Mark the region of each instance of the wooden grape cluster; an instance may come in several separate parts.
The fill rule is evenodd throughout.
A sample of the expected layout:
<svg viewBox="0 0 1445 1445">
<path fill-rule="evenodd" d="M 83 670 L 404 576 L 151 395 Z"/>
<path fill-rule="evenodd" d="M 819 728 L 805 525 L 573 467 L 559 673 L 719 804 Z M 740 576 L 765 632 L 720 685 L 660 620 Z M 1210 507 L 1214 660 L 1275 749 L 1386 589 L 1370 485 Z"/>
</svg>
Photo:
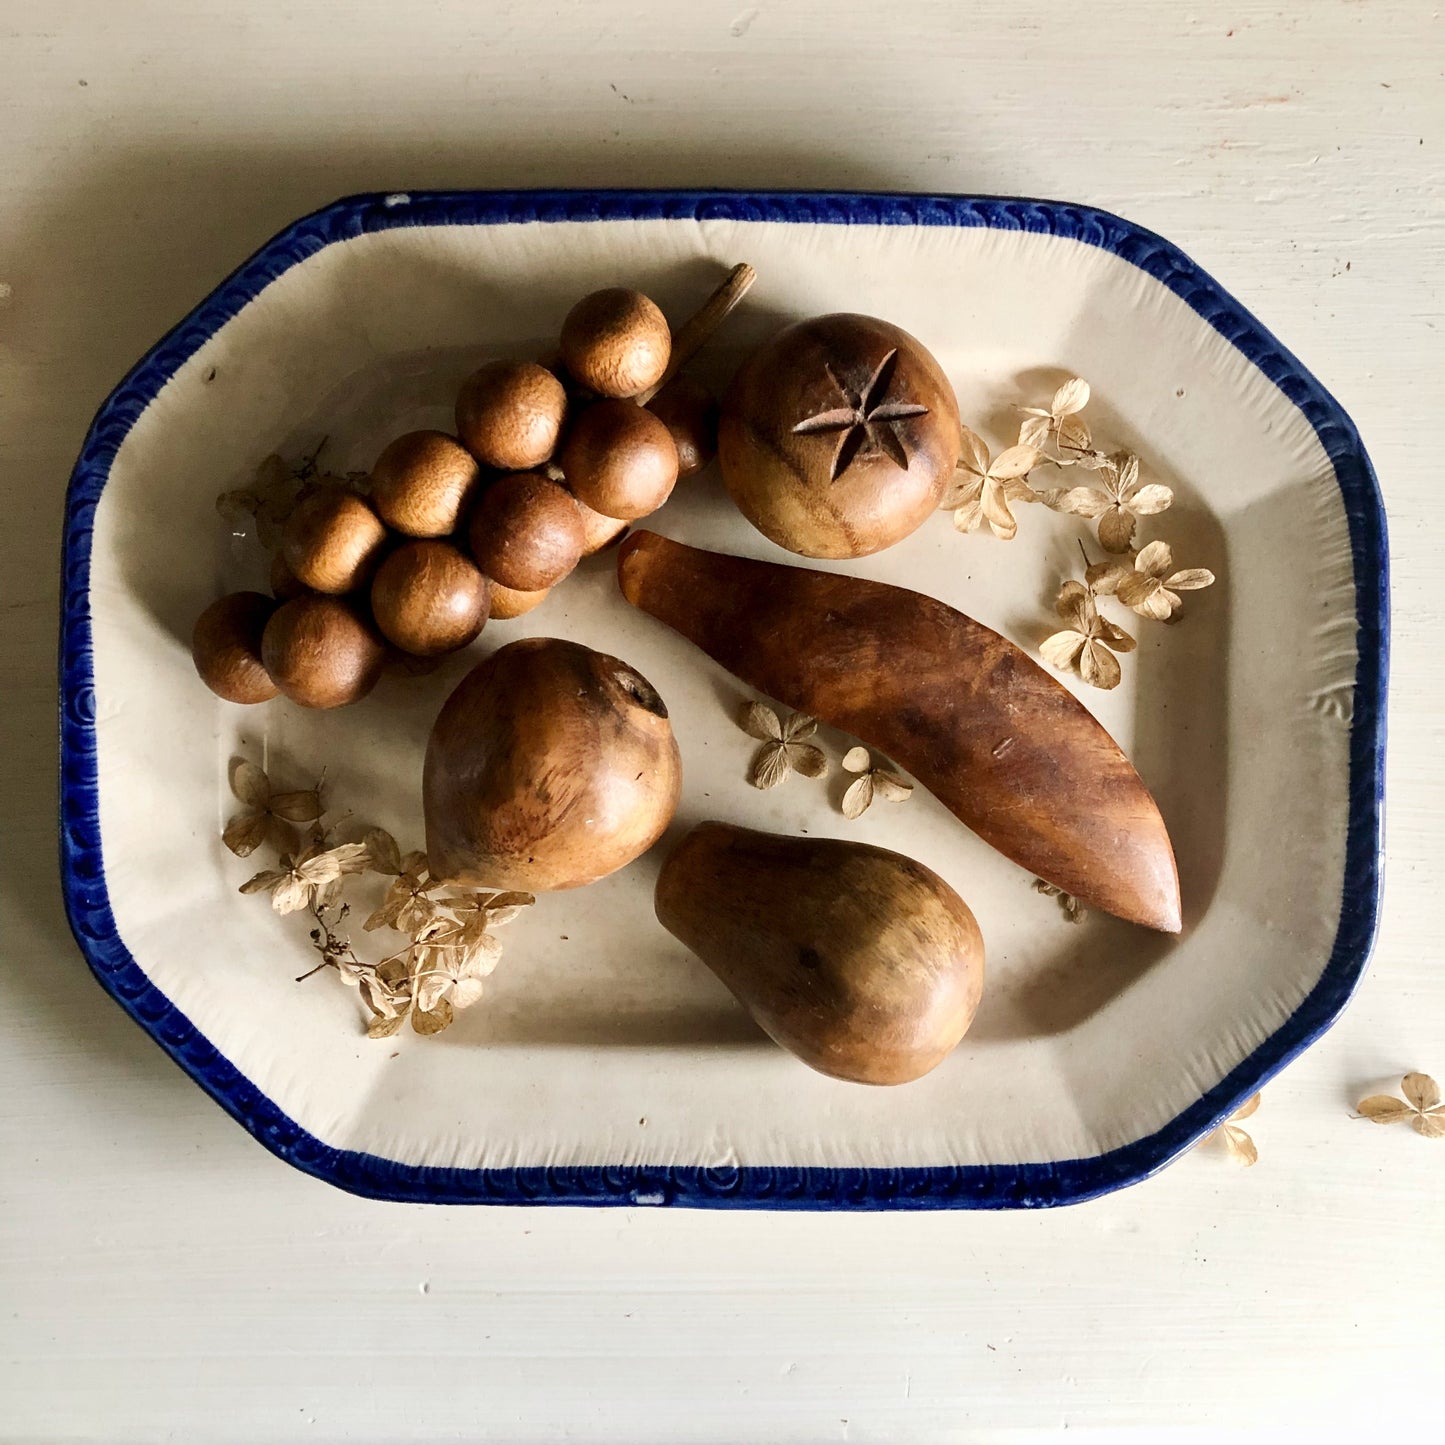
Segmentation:
<svg viewBox="0 0 1445 1445">
<path fill-rule="evenodd" d="M 371 470 L 367 497 L 338 486 L 305 493 L 284 525 L 271 573 L 272 594 L 230 593 L 207 608 L 196 623 L 191 646 L 197 671 L 215 694 L 237 703 L 260 703 L 281 694 L 303 707 L 331 708 L 359 700 L 375 685 L 392 650 L 406 658 L 432 659 L 471 644 L 489 619 L 514 619 L 535 608 L 577 565 L 665 503 L 678 479 L 702 470 L 716 450 L 717 403 L 704 386 L 676 371 L 752 282 L 751 268 L 739 267 L 674 338 L 659 307 L 639 292 L 617 288 L 594 292 L 577 303 L 564 321 L 558 352 L 540 362 L 496 360 L 466 378 L 456 400 L 456 434 L 416 430 L 386 445 Z"/>
</svg>

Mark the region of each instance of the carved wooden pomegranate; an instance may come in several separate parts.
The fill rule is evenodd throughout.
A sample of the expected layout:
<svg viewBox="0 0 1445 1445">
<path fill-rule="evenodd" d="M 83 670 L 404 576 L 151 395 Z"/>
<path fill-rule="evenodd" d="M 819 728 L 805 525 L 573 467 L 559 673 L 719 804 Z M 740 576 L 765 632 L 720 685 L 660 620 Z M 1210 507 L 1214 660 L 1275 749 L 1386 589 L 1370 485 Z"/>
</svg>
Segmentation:
<svg viewBox="0 0 1445 1445">
<path fill-rule="evenodd" d="M 726 487 L 743 514 L 770 539 L 791 551 L 810 557 L 851 558 L 879 551 L 913 532 L 937 508 L 958 460 L 962 435 L 952 386 L 932 355 L 906 331 L 876 318 L 839 313 L 803 321 L 783 330 L 745 361 L 724 400 L 718 438 L 718 454 Z"/>
</svg>

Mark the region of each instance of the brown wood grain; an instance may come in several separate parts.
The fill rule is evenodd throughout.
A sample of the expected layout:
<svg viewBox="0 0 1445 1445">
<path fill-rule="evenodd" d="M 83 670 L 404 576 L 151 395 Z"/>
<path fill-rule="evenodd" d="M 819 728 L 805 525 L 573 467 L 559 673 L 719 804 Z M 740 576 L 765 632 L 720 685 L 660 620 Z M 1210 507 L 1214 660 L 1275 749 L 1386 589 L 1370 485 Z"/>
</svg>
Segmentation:
<svg viewBox="0 0 1445 1445">
<path fill-rule="evenodd" d="M 664 863 L 656 885 L 655 906 L 659 921 L 711 968 L 774 1040 L 821 1073 L 855 1082 L 888 1085 L 910 1082 L 935 1068 L 956 1046 L 976 1014 L 983 986 L 985 948 L 976 920 L 964 900 L 932 870 L 898 853 L 853 841 L 779 836 L 712 821 L 693 828 Z"/>
<path fill-rule="evenodd" d="M 1154 800 L 1116 742 L 1073 695 L 1006 638 L 935 599 L 879 582 L 707 552 L 643 531 L 630 536 L 619 553 L 619 582 L 629 602 L 672 627 L 749 685 L 860 739 L 904 767 L 982 838 L 1021 866 L 1097 908 L 1162 931 L 1178 932 L 1181 918 L 1178 876 L 1170 840 Z"/>
</svg>

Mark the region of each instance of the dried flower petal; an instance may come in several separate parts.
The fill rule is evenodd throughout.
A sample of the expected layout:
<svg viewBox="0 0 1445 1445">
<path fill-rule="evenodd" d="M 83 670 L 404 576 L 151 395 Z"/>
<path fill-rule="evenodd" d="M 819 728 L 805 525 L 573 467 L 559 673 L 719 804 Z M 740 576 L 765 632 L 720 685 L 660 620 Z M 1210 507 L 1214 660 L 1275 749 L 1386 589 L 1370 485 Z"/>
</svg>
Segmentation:
<svg viewBox="0 0 1445 1445">
<path fill-rule="evenodd" d="M 861 816 L 873 802 L 874 786 L 872 773 L 865 773 L 849 785 L 842 799 L 841 810 L 846 818 L 853 820 Z"/>
<path fill-rule="evenodd" d="M 454 1020 L 454 1013 L 452 1005 L 448 999 L 442 999 L 436 1006 L 434 1010 L 426 1011 L 413 1007 L 411 1014 L 412 1028 L 418 1035 L 429 1036 L 438 1033 L 451 1025 Z"/>
<path fill-rule="evenodd" d="M 1100 517 L 1110 510 L 1110 501 L 1099 489 L 1092 487 L 1077 487 L 1061 491 L 1051 491 L 1040 493 L 1046 505 L 1054 510 L 1080 516 L 1092 520 Z"/>
<path fill-rule="evenodd" d="M 372 828 L 365 833 L 365 843 L 372 870 L 396 877 L 402 872 L 402 867 L 399 847 L 394 837 L 384 829 Z"/>
<path fill-rule="evenodd" d="M 1132 652 L 1137 646 L 1136 640 L 1116 624 L 1101 617 L 1098 624 L 1098 640 L 1117 652 L 1124 653 Z"/>
<path fill-rule="evenodd" d="M 287 872 L 272 890 L 272 907 L 277 914 L 284 915 L 307 908 L 311 901 L 314 890 L 314 884 L 292 872 Z"/>
<path fill-rule="evenodd" d="M 383 1039 L 392 1037 L 399 1032 L 410 1013 L 409 1009 L 390 1015 L 377 1015 L 369 1023 L 366 1032 L 369 1039 Z M 419 1028 L 417 1032 L 424 1032 Z"/>
<path fill-rule="evenodd" d="M 322 816 L 322 807 L 318 788 L 271 795 L 269 803 L 269 810 L 278 817 L 290 822 L 301 823 L 314 822 Z"/>
<path fill-rule="evenodd" d="M 866 747 L 859 745 L 855 745 L 844 755 L 841 765 L 845 771 L 859 773 L 867 771 L 871 765 L 871 755 Z"/>
<path fill-rule="evenodd" d="M 1231 1121 L 1240 1121 L 1250 1118 L 1258 1109 L 1262 1101 L 1262 1092 L 1255 1092 L 1231 1117 Z"/>
<path fill-rule="evenodd" d="M 499 940 L 488 934 L 468 943 L 462 955 L 458 972 L 459 979 L 488 977 L 493 973 L 502 956 L 502 948 Z"/>
<path fill-rule="evenodd" d="M 1120 582 L 1132 573 L 1129 563 L 1113 560 L 1107 560 L 1087 566 L 1085 577 L 1088 588 L 1097 596 L 1112 595 L 1116 593 Z"/>
<path fill-rule="evenodd" d="M 1088 587 L 1071 578 L 1063 583 L 1055 604 L 1055 609 L 1058 616 L 1086 635 L 1091 635 L 1097 618 L 1097 611 Z"/>
<path fill-rule="evenodd" d="M 1217 1132 L 1228 1152 L 1241 1165 L 1247 1167 L 1256 1163 L 1258 1159 L 1257 1147 L 1248 1132 L 1232 1124 L 1225 1124 Z"/>
<path fill-rule="evenodd" d="M 996 480 L 1019 480 L 1040 464 L 1041 456 L 1039 448 L 1028 445 L 1015 445 L 1001 453 L 987 469 L 987 475 Z"/>
<path fill-rule="evenodd" d="M 1099 519 L 1098 534 L 1100 543 L 1108 552 L 1117 554 L 1125 552 L 1131 544 L 1137 525 L 1135 515 L 1118 506 L 1107 509 Z"/>
<path fill-rule="evenodd" d="M 1137 490 L 1129 499 L 1130 508 L 1136 516 L 1146 516 L 1155 515 L 1167 509 L 1172 505 L 1173 493 L 1170 488 L 1161 484 L 1149 484 Z"/>
<path fill-rule="evenodd" d="M 1061 417 L 1058 421 L 1056 429 L 1056 438 L 1059 448 L 1066 451 L 1087 451 L 1091 445 L 1091 434 L 1088 425 L 1081 416 L 1074 415 Z"/>
<path fill-rule="evenodd" d="M 1161 578 L 1172 569 L 1172 551 L 1167 542 L 1159 540 L 1150 543 L 1140 550 L 1135 559 L 1135 568 L 1138 573 L 1151 577 Z"/>
<path fill-rule="evenodd" d="M 236 798 L 245 805 L 254 809 L 265 809 L 271 797 L 271 787 L 266 772 L 255 764 L 243 759 L 234 759 L 232 765 L 229 783 Z"/>
<path fill-rule="evenodd" d="M 1117 657 L 1100 642 L 1092 639 L 1087 641 L 1081 651 L 1079 659 L 1079 670 L 1082 680 L 1088 685 L 1108 690 L 1117 686 L 1121 679 L 1121 669 Z"/>
<path fill-rule="evenodd" d="M 479 1001 L 485 991 L 485 984 L 481 978 L 469 977 L 460 980 L 454 984 L 448 999 L 455 1009 L 466 1008 Z"/>
<path fill-rule="evenodd" d="M 1078 376 L 1067 380 L 1057 389 L 1052 399 L 1050 411 L 1054 417 L 1060 418 L 1081 412 L 1088 403 L 1091 395 L 1091 389 L 1087 381 Z"/>
<path fill-rule="evenodd" d="M 1438 1138 L 1445 1137 L 1445 1115 L 1436 1109 L 1429 1112 L 1417 1114 L 1412 1120 L 1412 1126 L 1417 1133 L 1426 1138 Z"/>
<path fill-rule="evenodd" d="M 962 467 L 980 477 L 987 473 L 989 466 L 989 452 L 987 446 L 973 430 L 965 425 L 961 426 L 962 442 L 960 461 Z"/>
<path fill-rule="evenodd" d="M 901 802 L 910 797 L 913 791 L 913 785 L 898 775 L 887 770 L 879 769 L 872 773 L 875 794 L 885 801 L 892 802 Z"/>
<path fill-rule="evenodd" d="M 1026 416 L 1020 427 L 1018 435 L 1018 443 L 1022 445 L 1032 445 L 1041 448 L 1047 444 L 1052 430 L 1052 421 L 1048 414 L 1037 409 L 1025 409 L 1032 413 Z"/>
<path fill-rule="evenodd" d="M 400 1001 L 390 988 L 380 981 L 374 973 L 370 975 L 362 974 L 357 980 L 357 985 L 363 1001 L 372 1012 L 379 1016 L 389 1018 L 395 1017 L 400 1011 Z"/>
<path fill-rule="evenodd" d="M 409 984 L 409 962 L 405 956 L 389 958 L 378 965 L 375 972 L 378 980 L 394 991 L 403 990 Z"/>
<path fill-rule="evenodd" d="M 423 1013 L 430 1013 L 441 1003 L 454 981 L 447 975 L 439 970 L 431 969 L 422 973 L 417 979 L 414 991 L 414 1008 Z"/>
<path fill-rule="evenodd" d="M 420 930 L 435 919 L 439 907 L 433 900 L 421 893 L 412 893 L 401 902 L 393 927 L 397 930 L 415 937 Z"/>
<path fill-rule="evenodd" d="M 268 891 L 276 886 L 289 875 L 289 870 L 264 870 L 254 875 L 239 887 L 238 891 L 243 894 L 248 895 L 263 891 Z"/>
<path fill-rule="evenodd" d="M 271 819 L 263 812 L 237 814 L 228 821 L 222 834 L 222 842 L 235 856 L 246 858 L 266 841 L 271 827 Z"/>
<path fill-rule="evenodd" d="M 1081 923 L 1087 911 L 1077 898 L 1056 885 L 1049 883 L 1045 879 L 1036 877 L 1033 885 L 1036 892 L 1046 896 L 1056 898 L 1067 921 L 1074 924 Z"/>
<path fill-rule="evenodd" d="M 1063 671 L 1073 670 L 1089 640 L 1083 633 L 1071 628 L 1051 635 L 1040 644 L 1040 653 L 1044 660 L 1057 669 Z"/>
<path fill-rule="evenodd" d="M 790 769 L 786 747 L 780 742 L 768 743 L 755 755 L 748 780 L 759 790 L 768 790 L 782 784 Z"/>
<path fill-rule="evenodd" d="M 1416 1112 L 1408 1103 L 1390 1096 L 1376 1095 L 1361 1100 L 1357 1107 L 1357 1111 L 1361 1116 L 1378 1124 L 1390 1124 L 1414 1117 Z"/>
<path fill-rule="evenodd" d="M 1413 1072 L 1403 1077 L 1401 1088 L 1405 1098 L 1414 1109 L 1422 1113 L 1438 1107 L 1441 1102 L 1441 1091 L 1435 1080 L 1429 1075 L 1418 1072 Z"/>
<path fill-rule="evenodd" d="M 745 704 L 740 717 L 740 726 L 750 736 L 763 741 L 780 741 L 784 734 L 778 716 L 774 710 L 760 702 L 754 701 Z"/>
<path fill-rule="evenodd" d="M 1209 569 L 1195 568 L 1175 572 L 1165 579 L 1165 585 L 1172 590 L 1198 590 L 1212 585 L 1215 581 L 1215 576 Z"/>
<path fill-rule="evenodd" d="M 801 775 L 810 779 L 814 779 L 824 776 L 827 771 L 827 758 L 821 749 L 816 746 L 805 743 L 790 743 L 786 745 L 785 754 L 789 766 Z"/>
</svg>

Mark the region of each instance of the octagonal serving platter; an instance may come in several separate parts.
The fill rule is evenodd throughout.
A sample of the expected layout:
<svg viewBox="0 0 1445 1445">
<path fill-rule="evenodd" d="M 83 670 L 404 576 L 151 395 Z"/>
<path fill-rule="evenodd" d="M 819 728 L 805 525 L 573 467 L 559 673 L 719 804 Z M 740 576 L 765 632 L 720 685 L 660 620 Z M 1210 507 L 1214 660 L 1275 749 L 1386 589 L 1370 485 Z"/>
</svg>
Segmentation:
<svg viewBox="0 0 1445 1445">
<path fill-rule="evenodd" d="M 1251 314 L 1170 243 L 1104 211 L 1044 201 L 918 195 L 558 191 L 371 195 L 343 200 L 290 226 L 230 276 L 121 380 L 87 435 L 67 494 L 62 632 L 61 847 L 65 893 L 75 935 L 99 981 L 176 1062 L 262 1143 L 299 1168 L 349 1190 L 395 1200 L 866 1209 L 1046 1206 L 1080 1200 L 1144 1178 L 1193 1143 L 1331 1024 L 1365 970 L 1377 914 L 1388 617 L 1386 529 L 1377 487 L 1357 432 L 1337 403 Z M 322 441 L 332 470 L 365 469 L 389 437 L 416 426 L 448 426 L 456 383 L 483 357 L 545 351 L 573 299 L 601 285 L 635 285 L 680 320 L 737 260 L 757 268 L 759 283 L 699 360 L 699 371 L 720 386 L 746 350 L 790 318 L 843 309 L 881 315 L 915 334 L 941 359 L 968 420 L 996 449 L 1015 438 L 1019 405 L 1040 405 L 1071 374 L 1091 382 L 1094 430 L 1176 491 L 1175 507 L 1146 523 L 1183 564 L 1219 575 L 1173 628 L 1129 618 L 1141 640 L 1115 693 L 1071 685 L 1129 753 L 1158 800 L 1178 853 L 1186 923 L 1176 939 L 1093 914 L 1077 924 L 922 792 L 849 823 L 839 811 L 845 738 L 823 729 L 833 775 L 760 793 L 745 783 L 752 743 L 734 723 L 745 689 L 618 595 L 610 557 L 592 558 L 532 615 L 489 626 L 474 646 L 430 677 L 389 679 L 365 702 L 333 714 L 220 703 L 198 683 L 187 652 L 191 621 L 221 591 L 264 584 L 264 555 L 219 519 L 216 495 L 244 484 L 267 453 L 301 456 Z M 420 762 L 432 716 L 465 669 L 505 639 L 563 635 L 627 658 L 667 699 L 684 755 L 685 790 L 675 827 L 651 855 L 590 889 L 545 897 L 515 926 L 487 997 L 442 1036 L 367 1040 L 354 994 L 324 976 L 295 983 L 310 963 L 304 927 L 236 891 L 254 869 L 221 847 L 230 759 L 249 756 L 292 787 L 325 770 L 332 801 L 420 846 Z M 767 1041 L 717 980 L 654 922 L 650 901 L 659 859 L 684 827 L 705 818 L 894 847 L 940 871 L 974 907 L 989 948 L 984 1005 L 960 1048 L 924 1081 L 870 1090 L 815 1075 Z M 1023 506 L 1016 541 L 959 535 L 942 513 L 900 546 L 861 561 L 816 564 L 929 591 L 1036 652 L 1058 587 L 1092 537 L 1077 519 Z M 787 561 L 731 508 L 713 468 L 682 485 L 649 526 L 697 545 Z"/>
</svg>

